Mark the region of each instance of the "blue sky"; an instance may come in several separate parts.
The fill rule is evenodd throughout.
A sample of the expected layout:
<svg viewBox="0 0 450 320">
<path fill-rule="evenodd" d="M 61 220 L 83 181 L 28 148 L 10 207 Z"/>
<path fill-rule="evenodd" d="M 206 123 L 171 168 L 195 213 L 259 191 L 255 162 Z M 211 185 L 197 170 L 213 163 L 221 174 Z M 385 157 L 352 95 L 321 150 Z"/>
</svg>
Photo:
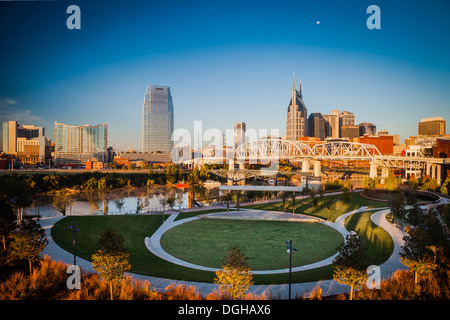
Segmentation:
<svg viewBox="0 0 450 320">
<path fill-rule="evenodd" d="M 420 118 L 442 116 L 449 122 L 450 80 L 450 18 L 450 3 L 446 0 L 414 1 L 345 0 L 337 1 L 192 1 L 73 1 L 0 1 L 0 121 L 17 120 L 22 124 L 45 125 L 47 136 L 53 139 L 54 121 L 77 125 L 107 123 L 109 144 L 120 150 L 130 148 L 141 149 L 142 105 L 147 84 L 167 85 L 171 87 L 175 112 L 175 128 L 193 129 L 193 121 L 202 120 L 204 128 L 232 129 L 236 122 L 245 121 L 248 128 L 279 129 L 284 136 L 287 107 L 290 99 L 293 72 L 298 82 L 301 77 L 304 100 L 309 112 L 329 113 L 338 107 L 355 113 L 357 122 L 373 122 L 379 130 L 386 130 L 403 138 L 417 134 L 417 124 Z M 68 30 L 66 26 L 66 8 L 73 3 L 81 8 L 81 30 Z M 370 30 L 366 27 L 367 7 L 373 3 L 381 8 L 381 30 Z"/>
</svg>

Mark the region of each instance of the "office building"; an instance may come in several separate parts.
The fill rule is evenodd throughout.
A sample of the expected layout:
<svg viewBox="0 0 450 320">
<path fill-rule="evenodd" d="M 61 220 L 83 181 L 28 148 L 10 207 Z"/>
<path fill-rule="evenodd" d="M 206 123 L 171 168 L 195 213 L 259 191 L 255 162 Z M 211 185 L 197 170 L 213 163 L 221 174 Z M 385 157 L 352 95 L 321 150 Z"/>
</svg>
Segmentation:
<svg viewBox="0 0 450 320">
<path fill-rule="evenodd" d="M 17 121 L 7 121 L 3 123 L 3 153 L 11 155 L 22 164 L 28 164 L 32 165 L 39 164 L 47 164 L 51 156 L 51 141 L 45 137 L 45 131 L 44 127 L 37 127 L 34 125 L 25 125 L 21 126 Z"/>
<path fill-rule="evenodd" d="M 325 120 L 322 115 L 321 113 L 311 113 L 308 118 L 308 136 L 310 137 L 314 137 L 318 138 L 323 141 L 326 137 L 326 127 Z"/>
<path fill-rule="evenodd" d="M 341 137 L 344 138 L 354 139 L 359 137 L 359 126 L 350 125 L 348 126 L 342 126 L 341 129 Z"/>
<path fill-rule="evenodd" d="M 292 94 L 288 109 L 286 125 L 286 138 L 290 140 L 297 140 L 301 137 L 305 137 L 308 133 L 307 126 L 307 109 L 303 101 L 301 82 L 298 92 L 295 88 L 295 76 L 293 80 Z"/>
<path fill-rule="evenodd" d="M 419 135 L 428 136 L 441 136 L 445 135 L 446 129 L 446 121 L 441 117 L 432 117 L 434 118 L 429 118 L 421 119 L 421 120 L 418 124 L 418 133 Z"/>
<path fill-rule="evenodd" d="M 17 154 L 17 138 L 23 138 L 28 140 L 34 138 L 45 137 L 45 131 L 44 127 L 37 127 L 34 125 L 25 125 L 21 126 L 17 121 L 4 121 L 3 124 L 3 152 L 7 154 Z"/>
<path fill-rule="evenodd" d="M 337 139 L 340 137 L 340 125 L 339 110 L 332 110 L 331 114 L 327 114 L 323 115 L 324 120 L 325 119 L 326 123 L 325 128 L 326 126 L 326 137 Z"/>
<path fill-rule="evenodd" d="M 357 126 L 359 126 L 359 135 L 362 136 L 367 135 L 371 135 L 375 136 L 376 134 L 376 127 L 374 124 L 370 123 L 361 123 Z"/>
<path fill-rule="evenodd" d="M 365 135 L 360 137 L 359 140 L 360 143 L 375 145 L 382 155 L 390 155 L 394 153 L 394 137 L 391 135 L 380 135 L 382 136 L 369 135 L 365 134 Z"/>
<path fill-rule="evenodd" d="M 143 107 L 143 117 L 142 128 L 143 132 L 142 139 L 142 153 L 171 153 L 173 146 L 173 142 L 171 138 L 174 128 L 174 110 L 170 87 L 164 86 L 150 85 L 152 86 L 147 86 Z"/>
<path fill-rule="evenodd" d="M 88 161 L 107 162 L 107 124 L 99 124 L 94 126 L 88 125 L 78 126 L 55 122 L 55 162 L 57 166 L 68 165 L 75 166 L 83 164 L 83 165 Z"/>
<path fill-rule="evenodd" d="M 244 122 L 236 123 L 236 124 L 234 128 L 235 136 L 235 141 L 234 145 L 235 149 L 241 145 L 241 144 L 245 143 L 245 139 L 246 125 Z"/>
<path fill-rule="evenodd" d="M 436 145 L 432 147 L 433 157 L 438 158 L 449 158 L 450 156 L 450 139 L 437 139 L 436 141 Z"/>
<path fill-rule="evenodd" d="M 347 111 L 343 111 L 339 113 L 339 124 L 340 128 L 344 127 L 345 126 L 354 126 L 355 124 L 355 115 L 351 112 Z M 342 131 L 341 134 L 342 136 Z"/>
</svg>

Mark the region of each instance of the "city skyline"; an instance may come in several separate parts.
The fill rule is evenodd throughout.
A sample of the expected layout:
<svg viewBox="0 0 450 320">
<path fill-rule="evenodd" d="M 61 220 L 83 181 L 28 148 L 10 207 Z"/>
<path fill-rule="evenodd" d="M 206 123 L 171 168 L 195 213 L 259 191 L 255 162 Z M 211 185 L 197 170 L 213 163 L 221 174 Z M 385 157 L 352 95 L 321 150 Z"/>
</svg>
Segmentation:
<svg viewBox="0 0 450 320">
<path fill-rule="evenodd" d="M 73 125 L 108 123 L 108 142 L 117 150 L 141 149 L 142 93 L 150 82 L 171 86 L 176 111 L 174 128 L 192 129 L 194 121 L 201 120 L 204 128 L 232 129 L 236 122 L 245 122 L 248 128 L 280 129 L 280 135 L 286 135 L 286 107 L 290 95 L 293 71 L 301 80 L 308 113 L 328 114 L 335 109 L 350 111 L 356 115 L 355 123 L 372 122 L 381 130 L 388 130 L 390 134 L 399 134 L 402 140 L 418 133 L 417 124 L 422 118 L 441 117 L 448 121 L 450 95 L 448 88 L 450 77 L 450 40 L 440 37 L 440 32 L 450 27 L 445 15 L 450 5 L 444 1 L 434 1 L 432 5 L 401 0 L 394 4 L 386 1 L 375 1 L 381 8 L 381 30 L 369 30 L 366 26 L 368 1 L 348 1 L 345 7 L 330 1 L 319 1 L 315 3 L 284 1 L 275 5 L 263 2 L 227 3 L 155 3 L 126 5 L 123 1 L 107 6 L 105 2 L 92 3 L 77 1 L 81 11 L 81 30 L 68 30 L 65 25 L 67 3 L 0 3 L 2 15 L 0 28 L 8 31 L 0 42 L 5 49 L 1 54 L 0 121 L 16 120 L 20 123 L 46 127 L 51 140 L 54 120 Z M 158 27 L 150 42 L 143 41 L 147 28 Z M 177 22 L 172 24 L 163 19 L 168 14 Z"/>
</svg>

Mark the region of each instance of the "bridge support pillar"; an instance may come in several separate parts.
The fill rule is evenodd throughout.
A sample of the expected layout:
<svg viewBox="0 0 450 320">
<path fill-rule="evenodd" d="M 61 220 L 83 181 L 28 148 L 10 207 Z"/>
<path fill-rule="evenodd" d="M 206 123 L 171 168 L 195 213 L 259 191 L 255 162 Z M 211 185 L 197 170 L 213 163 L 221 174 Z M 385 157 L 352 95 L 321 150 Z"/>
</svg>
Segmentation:
<svg viewBox="0 0 450 320">
<path fill-rule="evenodd" d="M 388 177 L 389 175 L 389 168 L 387 167 L 382 167 L 382 169 L 381 178 L 384 179 Z"/>
<path fill-rule="evenodd" d="M 427 162 L 426 165 L 426 174 L 427 176 L 431 176 L 431 171 L 432 167 L 430 166 L 432 166 L 430 162 Z"/>
<path fill-rule="evenodd" d="M 244 170 L 245 168 L 245 163 L 239 163 L 239 170 Z"/>
<path fill-rule="evenodd" d="M 229 162 L 229 171 L 235 171 L 235 166 L 234 159 L 230 159 Z"/>
<path fill-rule="evenodd" d="M 435 178 L 437 181 L 438 185 L 442 184 L 441 183 L 441 173 L 442 169 L 441 165 L 437 164 L 431 164 L 431 178 Z"/>
<path fill-rule="evenodd" d="M 309 159 L 305 159 L 303 160 L 302 161 L 302 172 L 309 172 Z"/>
<path fill-rule="evenodd" d="M 315 160 L 314 163 L 314 177 L 321 177 L 321 164 L 320 160 Z"/>
<path fill-rule="evenodd" d="M 377 173 L 378 165 L 377 163 L 372 161 L 370 164 L 370 178 L 375 178 L 377 177 Z"/>
</svg>

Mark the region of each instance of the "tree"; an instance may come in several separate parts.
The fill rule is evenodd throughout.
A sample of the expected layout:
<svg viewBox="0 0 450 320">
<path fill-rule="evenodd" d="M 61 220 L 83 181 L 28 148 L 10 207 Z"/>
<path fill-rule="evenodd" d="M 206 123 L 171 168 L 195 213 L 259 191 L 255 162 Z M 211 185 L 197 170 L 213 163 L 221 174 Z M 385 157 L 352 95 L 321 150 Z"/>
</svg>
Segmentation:
<svg viewBox="0 0 450 320">
<path fill-rule="evenodd" d="M 420 220 L 421 210 L 418 206 L 417 204 L 413 204 L 413 206 L 406 215 L 405 217 L 409 224 L 413 225 L 411 226 L 416 226 L 419 224 Z"/>
<path fill-rule="evenodd" d="M 173 209 L 173 207 L 175 204 L 176 199 L 174 194 L 170 194 L 167 198 L 167 203 L 169 206 L 172 211 Z"/>
<path fill-rule="evenodd" d="M 119 211 L 120 214 L 122 210 L 125 203 L 126 202 L 122 199 L 116 199 L 118 200 L 114 200 L 116 206 Z"/>
<path fill-rule="evenodd" d="M 15 174 L 1 176 L 0 191 L 0 196 L 2 196 L 11 204 L 12 208 L 16 215 L 19 220 L 22 220 L 23 209 L 31 205 L 32 201 L 32 191 L 26 181 L 22 179 L 19 175 Z"/>
<path fill-rule="evenodd" d="M 66 211 L 71 202 L 70 191 L 67 189 L 64 189 L 57 191 L 54 196 L 52 205 L 63 215 L 66 215 Z"/>
<path fill-rule="evenodd" d="M 160 203 L 163 207 L 163 212 L 165 212 L 165 208 L 168 203 L 167 201 L 168 199 L 164 196 L 160 197 L 159 200 Z"/>
<path fill-rule="evenodd" d="M 405 198 L 402 192 L 395 192 L 392 197 L 392 199 L 390 205 L 391 212 L 393 215 L 395 219 L 400 219 L 404 218 L 406 213 L 405 206 Z"/>
<path fill-rule="evenodd" d="M 125 272 L 131 271 L 131 266 L 129 263 L 129 255 L 123 252 L 113 253 L 108 253 L 104 251 L 100 250 L 97 253 L 92 255 L 92 264 L 93 268 L 99 275 L 103 280 L 109 281 L 110 287 L 110 295 L 112 301 L 113 299 L 113 282 L 123 279 Z"/>
<path fill-rule="evenodd" d="M 429 177 L 431 176 L 425 176 L 422 181 L 422 185 L 421 189 L 425 191 L 434 191 L 437 189 L 438 185 L 437 180 L 434 178 Z"/>
<path fill-rule="evenodd" d="M 4 198 L 0 198 L 0 236 L 2 237 L 3 249 L 6 250 L 6 238 L 14 231 L 16 224 L 16 217 L 12 208 L 12 207 L 8 201 Z"/>
<path fill-rule="evenodd" d="M 336 199 L 331 197 L 326 201 L 326 205 L 328 213 L 327 220 L 329 220 L 330 216 L 330 212 L 334 203 L 335 203 Z"/>
<path fill-rule="evenodd" d="M 417 190 L 419 186 L 419 182 L 417 178 L 416 178 L 414 174 L 410 176 L 409 181 L 409 185 L 411 189 L 415 191 Z"/>
<path fill-rule="evenodd" d="M 19 259 L 24 259 L 28 260 L 29 264 L 29 270 L 31 275 L 32 269 L 32 262 L 45 247 L 49 243 L 46 237 L 45 230 L 40 227 L 36 220 L 32 219 L 25 219 L 20 222 L 19 227 L 19 231 L 13 234 L 13 240 L 11 244 L 11 251 L 12 255 Z"/>
<path fill-rule="evenodd" d="M 247 262 L 247 258 L 243 254 L 235 245 L 229 249 L 223 261 L 223 268 L 216 271 L 216 278 L 214 279 L 214 283 L 219 285 L 220 290 L 226 297 L 234 300 L 240 298 L 244 297 L 249 288 L 253 283 L 253 276 Z"/>
<path fill-rule="evenodd" d="M 401 183 L 401 180 L 398 178 L 393 174 L 388 174 L 390 175 L 386 178 L 384 180 L 385 189 L 389 192 L 398 191 Z"/>
<path fill-rule="evenodd" d="M 448 249 L 447 235 L 444 227 L 439 220 L 436 213 L 430 210 L 425 214 L 419 213 L 417 225 L 413 228 L 408 228 L 407 231 L 408 235 L 403 238 L 404 242 L 404 246 L 402 246 L 400 254 L 400 261 L 410 269 L 414 273 L 415 283 L 416 285 L 418 281 L 418 275 L 421 274 L 429 273 L 436 269 L 435 255 L 437 250 Z"/>
<path fill-rule="evenodd" d="M 175 184 L 178 180 L 178 171 L 176 166 L 174 165 L 169 165 L 168 167 L 167 165 L 167 169 L 165 173 L 166 175 L 166 181 L 170 183 L 171 184 Z"/>
<path fill-rule="evenodd" d="M 125 272 L 131 270 L 131 266 L 129 263 L 130 256 L 125 251 L 127 250 L 123 247 L 124 237 L 116 230 L 108 227 L 104 229 L 97 243 L 98 250 L 97 253 L 92 255 L 92 263 L 94 270 L 98 273 L 100 277 L 108 281 L 110 285 L 110 290 L 111 300 L 113 300 L 113 281 L 117 281 L 122 279 Z"/>
<path fill-rule="evenodd" d="M 108 253 L 113 253 L 124 252 L 127 250 L 123 246 L 125 240 L 123 236 L 116 230 L 109 227 L 106 227 L 100 236 L 99 240 L 96 244 L 97 248 L 102 251 Z"/>
<path fill-rule="evenodd" d="M 313 189 L 309 189 L 309 194 L 311 198 L 311 202 L 313 207 L 314 207 L 314 211 L 315 213 L 319 204 L 319 200 L 316 196 L 316 190 L 312 188 Z"/>
<path fill-rule="evenodd" d="M 376 178 L 365 177 L 363 180 L 363 188 L 366 194 L 370 195 L 371 193 L 375 188 L 378 183 L 378 179 Z"/>
<path fill-rule="evenodd" d="M 180 211 L 181 209 L 181 207 L 183 203 L 183 194 L 181 193 L 180 192 L 177 196 L 177 203 L 179 207 Z"/>
<path fill-rule="evenodd" d="M 351 192 L 349 188 L 343 188 L 343 198 L 345 203 L 349 204 L 351 201 L 351 196 L 352 198 Z"/>
<path fill-rule="evenodd" d="M 370 260 L 367 254 L 367 248 L 362 243 L 359 237 L 355 232 L 352 232 L 346 236 L 345 242 L 338 247 L 339 253 L 333 262 L 333 267 L 334 271 L 333 276 L 334 280 L 339 283 L 350 286 L 350 301 L 353 297 L 353 291 L 355 287 L 357 288 L 368 279 L 366 270 L 370 263 Z"/>
</svg>

